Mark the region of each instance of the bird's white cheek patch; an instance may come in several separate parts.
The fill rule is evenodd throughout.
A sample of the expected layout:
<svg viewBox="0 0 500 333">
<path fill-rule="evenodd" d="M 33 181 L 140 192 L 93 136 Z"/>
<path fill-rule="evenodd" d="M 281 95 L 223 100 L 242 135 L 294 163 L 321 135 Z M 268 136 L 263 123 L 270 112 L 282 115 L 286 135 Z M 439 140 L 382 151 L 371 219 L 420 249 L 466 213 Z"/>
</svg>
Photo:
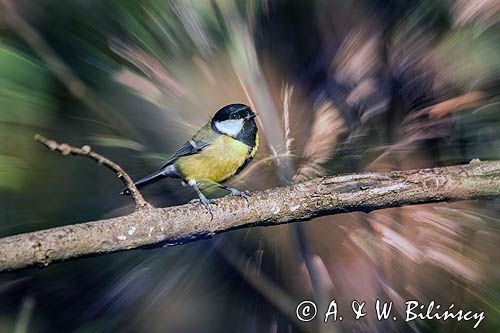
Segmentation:
<svg viewBox="0 0 500 333">
<path fill-rule="evenodd" d="M 228 135 L 232 137 L 236 137 L 241 130 L 243 126 L 243 119 L 230 119 L 232 120 L 227 120 L 219 122 L 215 122 L 215 125 L 218 130 L 222 133 Z"/>
</svg>

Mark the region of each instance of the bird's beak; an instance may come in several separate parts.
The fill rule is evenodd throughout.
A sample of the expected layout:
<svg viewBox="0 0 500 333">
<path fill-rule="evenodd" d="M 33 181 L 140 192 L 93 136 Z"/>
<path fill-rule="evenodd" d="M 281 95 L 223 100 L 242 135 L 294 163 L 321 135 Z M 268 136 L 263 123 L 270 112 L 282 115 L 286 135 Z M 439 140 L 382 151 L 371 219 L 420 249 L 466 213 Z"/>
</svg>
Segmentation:
<svg viewBox="0 0 500 333">
<path fill-rule="evenodd" d="M 254 114 L 251 115 L 247 117 L 247 120 L 249 120 L 254 118 L 258 115 L 254 113 Z"/>
</svg>

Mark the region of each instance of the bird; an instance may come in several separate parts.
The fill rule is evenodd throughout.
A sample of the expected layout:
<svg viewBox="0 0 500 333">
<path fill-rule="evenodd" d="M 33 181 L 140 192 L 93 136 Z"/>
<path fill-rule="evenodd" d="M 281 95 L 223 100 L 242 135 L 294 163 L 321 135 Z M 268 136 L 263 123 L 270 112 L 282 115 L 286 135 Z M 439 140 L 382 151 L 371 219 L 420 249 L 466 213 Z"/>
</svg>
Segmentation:
<svg viewBox="0 0 500 333">
<path fill-rule="evenodd" d="M 177 150 L 165 163 L 159 170 L 145 176 L 134 182 L 135 186 L 139 189 L 143 187 L 154 183 L 165 178 L 176 178 L 181 179 L 183 184 L 191 186 L 197 194 L 199 199 L 194 200 L 202 203 L 213 218 L 212 210 L 209 201 L 201 190 L 202 184 L 213 184 L 220 188 L 229 191 L 228 195 L 240 196 L 248 200 L 248 192 L 244 191 L 222 184 L 226 181 L 240 172 L 250 163 L 256 154 L 259 143 L 259 137 L 257 125 L 255 121 L 256 114 L 246 104 L 230 104 L 219 109 L 207 123 L 199 129 L 197 133 Z M 125 188 L 120 195 L 131 195 L 130 188 Z"/>
</svg>

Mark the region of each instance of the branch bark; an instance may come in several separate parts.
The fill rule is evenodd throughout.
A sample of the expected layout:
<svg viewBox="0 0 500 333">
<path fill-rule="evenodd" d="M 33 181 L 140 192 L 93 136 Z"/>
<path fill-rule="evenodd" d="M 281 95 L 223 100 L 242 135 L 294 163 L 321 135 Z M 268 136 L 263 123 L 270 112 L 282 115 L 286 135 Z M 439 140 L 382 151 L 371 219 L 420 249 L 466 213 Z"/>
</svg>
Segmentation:
<svg viewBox="0 0 500 333">
<path fill-rule="evenodd" d="M 35 265 L 45 266 L 54 262 L 87 255 L 127 250 L 155 244 L 172 246 L 211 237 L 216 234 L 243 227 L 271 225 L 307 220 L 317 216 L 355 211 L 369 211 L 408 204 L 416 204 L 455 200 L 488 199 L 500 197 L 500 161 L 488 162 L 473 161 L 467 165 L 403 171 L 373 172 L 320 178 L 286 187 L 276 188 L 252 194 L 247 205 L 243 198 L 229 197 L 213 200 L 213 220 L 202 205 L 198 203 L 166 208 L 147 208 L 138 210 L 130 215 L 103 220 L 71 225 L 7 237 L 0 239 L 0 271 L 12 270 Z"/>
</svg>

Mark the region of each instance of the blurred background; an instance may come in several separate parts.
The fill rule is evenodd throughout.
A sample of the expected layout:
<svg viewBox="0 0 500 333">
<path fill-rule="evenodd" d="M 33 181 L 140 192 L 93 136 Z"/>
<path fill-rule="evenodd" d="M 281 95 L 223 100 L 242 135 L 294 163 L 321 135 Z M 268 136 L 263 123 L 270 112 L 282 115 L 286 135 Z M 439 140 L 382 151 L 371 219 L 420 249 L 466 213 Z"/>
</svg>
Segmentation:
<svg viewBox="0 0 500 333">
<path fill-rule="evenodd" d="M 156 169 L 218 109 L 228 103 L 244 102 L 258 112 L 262 143 L 254 161 L 232 184 L 241 189 L 260 190 L 325 175 L 363 171 L 419 168 L 467 163 L 472 159 L 500 160 L 500 2 L 496 0 L 362 0 L 358 1 L 188 0 L 0 0 L 0 236 L 123 215 L 133 211 L 132 199 L 118 195 L 123 185 L 111 172 L 89 160 L 50 152 L 32 139 L 38 133 L 77 146 L 90 144 L 94 150 L 117 162 L 135 179 Z M 434 301 L 486 313 L 477 331 L 500 332 L 500 206 L 498 200 L 432 204 L 323 217 L 308 223 L 237 230 L 208 240 L 171 248 L 129 251 L 0 274 L 0 332 L 471 332 L 474 322 L 440 321 L 413 322 L 376 320 L 373 312 L 358 322 L 346 310 L 342 322 L 323 324 L 317 321 L 302 324 L 295 316 L 295 307 L 304 299 L 312 299 L 324 310 L 330 299 L 336 299 L 341 309 L 350 309 L 351 300 L 393 300 L 395 310 L 403 316 L 404 300 Z M 184 204 L 195 196 L 173 179 L 143 190 L 146 199 L 158 207 Z"/>
</svg>

